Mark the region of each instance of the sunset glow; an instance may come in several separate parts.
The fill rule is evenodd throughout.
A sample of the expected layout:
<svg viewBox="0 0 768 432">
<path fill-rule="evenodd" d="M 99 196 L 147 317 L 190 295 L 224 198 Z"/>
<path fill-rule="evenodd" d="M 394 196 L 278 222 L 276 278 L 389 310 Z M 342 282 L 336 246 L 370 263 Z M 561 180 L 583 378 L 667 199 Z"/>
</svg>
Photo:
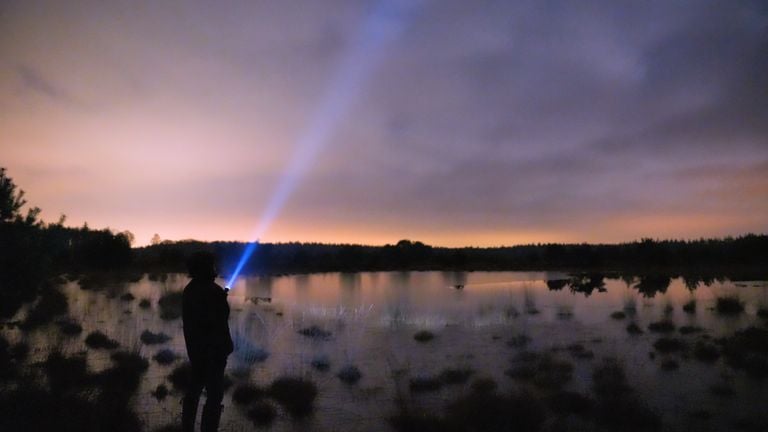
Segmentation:
<svg viewBox="0 0 768 432">
<path fill-rule="evenodd" d="M 321 2 L 240 2 L 227 6 L 194 2 L 5 2 L 0 8 L 0 163 L 49 222 L 66 213 L 68 224 L 132 231 L 138 245 L 148 244 L 156 232 L 162 239 L 251 240 L 265 213 L 276 218 L 259 236 L 262 242 L 284 241 L 383 244 L 408 238 L 442 246 L 483 246 L 543 242 L 618 242 L 644 238 L 698 238 L 768 232 L 768 10 L 759 2 L 657 2 L 620 5 L 614 2 L 488 2 L 481 6 L 460 1 L 424 1 L 416 7 L 397 7 L 407 3 L 333 0 Z M 276 212 L 268 210 L 323 102 L 341 96 L 343 107 L 323 132 L 323 151 L 312 151 Z M 362 31 L 378 4 L 389 5 L 384 23 L 402 23 L 378 45 L 366 45 Z M 365 76 L 345 75 L 340 66 L 365 68 Z M 354 97 L 345 96 L 345 84 L 354 87 Z"/>
</svg>

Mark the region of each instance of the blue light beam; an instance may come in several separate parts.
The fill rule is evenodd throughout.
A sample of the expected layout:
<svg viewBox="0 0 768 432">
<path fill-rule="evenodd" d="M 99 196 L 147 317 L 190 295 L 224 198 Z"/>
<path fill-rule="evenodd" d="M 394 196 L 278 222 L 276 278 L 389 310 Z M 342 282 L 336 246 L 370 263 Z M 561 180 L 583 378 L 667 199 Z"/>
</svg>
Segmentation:
<svg viewBox="0 0 768 432">
<path fill-rule="evenodd" d="M 264 235 L 298 185 L 303 175 L 321 150 L 326 147 L 335 130 L 350 108 L 375 68 L 381 61 L 384 56 L 385 50 L 402 32 L 408 20 L 413 17 L 421 2 L 416 0 L 382 0 L 372 10 L 359 29 L 359 35 L 345 53 L 331 81 L 309 121 L 307 127 L 297 141 L 291 160 L 279 182 L 266 207 L 252 238 L 259 239 Z M 247 245 L 226 285 L 227 289 L 231 287 L 258 246 L 258 240 Z"/>
</svg>

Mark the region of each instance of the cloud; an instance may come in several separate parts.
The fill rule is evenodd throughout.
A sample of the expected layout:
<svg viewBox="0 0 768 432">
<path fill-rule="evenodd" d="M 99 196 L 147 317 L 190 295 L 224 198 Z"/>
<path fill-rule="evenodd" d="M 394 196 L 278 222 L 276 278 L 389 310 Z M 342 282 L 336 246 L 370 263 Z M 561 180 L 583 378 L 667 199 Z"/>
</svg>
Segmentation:
<svg viewBox="0 0 768 432">
<path fill-rule="evenodd" d="M 48 98 L 56 102 L 67 103 L 73 102 L 73 100 L 67 92 L 46 78 L 35 69 L 25 65 L 18 65 L 16 69 L 17 76 L 26 90 Z"/>
<path fill-rule="evenodd" d="M 768 221 L 763 165 L 754 164 L 768 159 L 768 10 L 760 0 L 615 2 L 611 0 L 559 1 L 486 1 L 442 0 L 428 2 L 389 50 L 325 150 L 312 165 L 281 217 L 295 222 L 387 224 L 393 230 L 428 226 L 446 231 L 559 232 L 581 240 L 632 238 L 650 233 L 631 228 L 657 226 L 666 218 L 683 228 L 685 218 L 699 215 L 712 223 L 692 224 L 716 234 L 734 230 L 765 228 L 738 216 L 746 209 Z M 9 8 L 15 32 L 0 40 L 16 68 L 13 79 L 30 92 L 60 103 L 73 103 L 73 93 L 100 106 L 98 121 L 63 115 L 54 137 L 75 142 L 84 159 L 99 156 L 85 174 L 92 177 L 110 157 L 141 166 L 146 179 L 164 179 L 163 163 L 172 167 L 161 187 L 147 191 L 147 182 L 125 182 L 119 198 L 142 197 L 130 205 L 136 216 L 146 207 L 157 213 L 206 212 L 205 207 L 226 208 L 245 226 L 256 221 L 309 118 L 370 6 L 353 0 L 288 5 L 278 0 L 211 6 L 162 2 L 145 9 L 116 4 L 67 6 L 42 15 L 20 3 Z M 63 146 L 36 140 L 54 159 Z M 92 197 L 105 195 L 96 180 Z"/>
</svg>

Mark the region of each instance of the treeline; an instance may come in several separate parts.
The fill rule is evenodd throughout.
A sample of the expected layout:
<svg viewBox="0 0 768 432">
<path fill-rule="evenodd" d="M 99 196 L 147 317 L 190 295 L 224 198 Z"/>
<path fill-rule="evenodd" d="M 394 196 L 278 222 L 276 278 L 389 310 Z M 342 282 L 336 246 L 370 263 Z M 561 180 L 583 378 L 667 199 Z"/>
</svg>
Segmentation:
<svg viewBox="0 0 768 432">
<path fill-rule="evenodd" d="M 18 190 L 12 179 L 7 176 L 4 168 L 0 168 L 0 317 L 12 316 L 24 302 L 32 301 L 49 286 L 52 278 L 62 273 L 77 274 L 96 271 L 119 272 L 129 268 L 133 257 L 128 233 L 114 233 L 107 229 L 95 230 L 86 227 L 74 228 L 64 226 L 64 216 L 56 223 L 46 224 L 39 219 L 40 208 L 32 207 L 24 214 L 20 211 L 26 203 L 23 190 Z"/>
<path fill-rule="evenodd" d="M 556 270 L 577 272 L 610 271 L 639 275 L 655 273 L 674 276 L 683 275 L 699 275 L 703 278 L 724 275 L 733 278 L 753 278 L 766 276 L 768 259 L 768 236 L 751 234 L 735 238 L 691 240 L 644 240 L 619 244 L 542 244 L 488 248 L 446 248 L 429 246 L 417 241 L 402 240 L 393 245 L 375 246 L 305 243 L 260 243 L 243 271 L 247 274 L 274 274 L 287 273 L 416 270 Z M 215 253 L 221 258 L 223 273 L 229 273 L 240 258 L 247 244 L 236 242 L 218 242 L 206 243 L 193 241 L 167 242 L 134 250 L 137 265 L 162 271 L 184 271 L 184 257 L 195 250 L 207 250 Z"/>
<path fill-rule="evenodd" d="M 487 248 L 453 248 L 433 247 L 417 241 L 402 240 L 393 245 L 375 246 L 340 244 L 297 243 L 260 243 L 243 270 L 244 274 L 285 274 L 289 273 L 432 270 L 457 271 L 488 270 L 559 270 L 588 276 L 579 276 L 568 284 L 581 292 L 599 287 L 603 275 L 609 273 L 646 277 L 646 285 L 653 285 L 655 279 L 648 279 L 649 275 L 657 275 L 664 281 L 671 277 L 682 276 L 691 283 L 725 277 L 733 279 L 768 279 L 768 236 L 751 234 L 735 238 L 691 240 L 644 240 L 619 244 L 542 244 Z M 134 279 L 143 273 L 185 272 L 185 258 L 195 251 L 206 250 L 214 252 L 220 258 L 222 274 L 229 275 L 249 244 L 241 242 L 166 241 L 147 247 L 131 249 L 132 234 L 90 229 L 87 225 L 77 228 L 64 226 L 63 216 L 57 223 L 43 223 L 39 218 L 40 209 L 32 207 L 23 215 L 24 195 L 0 167 L 0 302 L 0 317 L 12 316 L 22 303 L 33 300 L 60 274 L 79 275 L 97 273 L 113 278 Z"/>
</svg>

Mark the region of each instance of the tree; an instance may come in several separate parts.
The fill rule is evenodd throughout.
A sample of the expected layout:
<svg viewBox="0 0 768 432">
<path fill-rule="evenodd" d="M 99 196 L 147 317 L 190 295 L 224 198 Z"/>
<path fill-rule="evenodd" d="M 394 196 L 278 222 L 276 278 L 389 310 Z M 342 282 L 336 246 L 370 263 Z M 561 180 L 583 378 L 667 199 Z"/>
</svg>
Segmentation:
<svg viewBox="0 0 768 432">
<path fill-rule="evenodd" d="M 10 222 L 20 218 L 20 208 L 27 203 L 24 199 L 24 190 L 15 191 L 17 187 L 11 178 L 6 175 L 6 168 L 0 168 L 0 222 Z"/>
<path fill-rule="evenodd" d="M 133 244 L 135 240 L 135 236 L 131 231 L 127 230 L 126 230 L 121 233 L 121 235 L 122 235 L 126 238 L 129 244 L 129 245 L 133 245 Z"/>
<path fill-rule="evenodd" d="M 33 207 L 28 209 L 26 216 L 22 216 L 20 209 L 27 203 L 24 197 L 25 192 L 21 190 L 16 191 L 17 187 L 11 178 L 6 175 L 6 169 L 0 166 L 0 222 L 18 222 L 30 225 L 40 226 L 43 223 L 37 219 L 41 210 L 37 207 Z"/>
<path fill-rule="evenodd" d="M 152 236 L 151 241 L 151 245 L 157 245 L 161 243 L 161 239 L 159 235 L 159 234 L 156 233 Z"/>
</svg>

